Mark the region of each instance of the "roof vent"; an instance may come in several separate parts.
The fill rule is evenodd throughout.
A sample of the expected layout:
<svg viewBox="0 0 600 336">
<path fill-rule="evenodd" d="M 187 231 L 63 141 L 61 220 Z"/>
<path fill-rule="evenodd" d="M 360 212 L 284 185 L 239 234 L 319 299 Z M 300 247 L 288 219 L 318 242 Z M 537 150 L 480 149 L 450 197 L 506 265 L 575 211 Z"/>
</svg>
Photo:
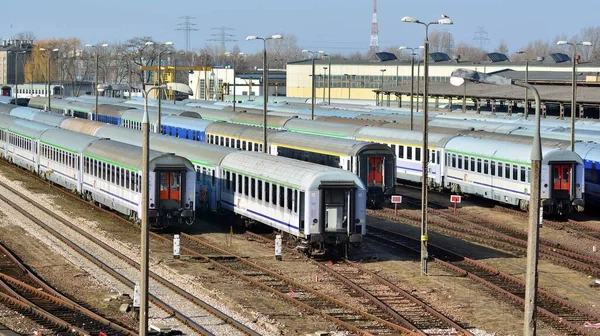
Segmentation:
<svg viewBox="0 0 600 336">
<path fill-rule="evenodd" d="M 543 56 L 538 56 L 536 59 L 536 61 L 543 62 L 545 59 L 545 57 Z"/>
</svg>

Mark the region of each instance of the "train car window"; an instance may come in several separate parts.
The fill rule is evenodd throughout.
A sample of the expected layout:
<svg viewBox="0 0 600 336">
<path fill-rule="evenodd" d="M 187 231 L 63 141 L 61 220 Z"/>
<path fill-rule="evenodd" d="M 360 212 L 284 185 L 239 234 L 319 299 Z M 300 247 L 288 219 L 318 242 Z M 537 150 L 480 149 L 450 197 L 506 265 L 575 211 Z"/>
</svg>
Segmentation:
<svg viewBox="0 0 600 336">
<path fill-rule="evenodd" d="M 431 162 L 434 163 L 438 163 L 440 162 L 436 162 L 436 151 L 427 150 L 429 151 L 427 152 L 430 152 L 431 158 Z"/>
<path fill-rule="evenodd" d="M 230 147 L 230 139 L 228 138 L 226 138 L 226 147 Z"/>
<path fill-rule="evenodd" d="M 243 150 L 247 150 L 247 145 L 246 141 L 242 141 L 242 148 Z"/>
<path fill-rule="evenodd" d="M 249 178 L 246 176 L 244 176 L 244 193 L 247 197 L 248 196 L 249 182 Z"/>
<path fill-rule="evenodd" d="M 226 190 L 231 190 L 231 182 L 230 177 L 231 179 L 230 173 L 228 170 L 226 173 Z"/>
<path fill-rule="evenodd" d="M 396 153 L 396 145 L 394 144 L 390 144 L 390 146 L 394 153 Z"/>
<path fill-rule="evenodd" d="M 269 182 L 265 182 L 265 200 L 266 202 L 270 202 L 270 184 Z"/>
<path fill-rule="evenodd" d="M 255 198 L 256 196 L 256 182 L 255 178 L 251 178 L 251 197 Z"/>
<path fill-rule="evenodd" d="M 491 161 L 491 174 L 492 176 L 496 176 L 496 163 L 495 161 Z"/>
<path fill-rule="evenodd" d="M 258 180 L 258 199 L 262 201 L 263 197 L 263 182 L 260 180 Z"/>
<path fill-rule="evenodd" d="M 470 171 L 475 172 L 475 158 L 471 157 L 470 160 Z"/>
<path fill-rule="evenodd" d="M 408 160 L 412 160 L 412 147 L 408 146 L 406 148 L 407 152 L 405 153 L 407 154 L 406 157 Z"/>
<path fill-rule="evenodd" d="M 241 148 L 240 144 L 240 140 L 238 140 L 240 139 L 236 140 L 236 147 L 234 148 L 240 149 Z"/>
<path fill-rule="evenodd" d="M 527 182 L 530 183 L 531 181 L 530 182 L 531 176 L 531 169 L 529 166 L 527 169 Z"/>
<path fill-rule="evenodd" d="M 298 211 L 298 192 L 299 191 L 295 190 L 293 192 L 293 200 L 294 209 L 293 209 L 296 214 Z"/>
<path fill-rule="evenodd" d="M 215 170 L 217 170 L 213 168 L 211 171 L 212 176 L 212 180 L 211 178 L 212 182 L 211 183 L 213 186 L 216 185 L 216 181 Z"/>
<path fill-rule="evenodd" d="M 100 177 L 104 180 L 107 180 L 107 174 L 106 163 L 104 162 L 102 162 L 102 177 Z"/>
<path fill-rule="evenodd" d="M 277 185 L 273 184 L 271 186 L 271 200 L 273 205 L 277 205 Z"/>
<path fill-rule="evenodd" d="M 237 178 L 237 187 L 238 193 L 242 194 L 243 189 L 242 185 L 243 186 L 242 182 L 243 180 L 242 181 L 243 176 L 242 175 L 238 175 Z"/>
<path fill-rule="evenodd" d="M 124 168 L 120 168 L 120 176 L 121 186 L 124 187 L 125 187 L 125 172 L 126 172 Z"/>
<path fill-rule="evenodd" d="M 279 206 L 283 208 L 284 206 L 285 208 L 285 188 L 281 186 L 279 186 Z"/>
<path fill-rule="evenodd" d="M 292 210 L 292 189 L 288 188 L 286 188 L 287 195 L 286 202 L 287 208 L 288 210 Z"/>
<path fill-rule="evenodd" d="M 481 173 L 482 171 L 482 161 L 481 159 L 477 159 L 477 173 Z"/>
<path fill-rule="evenodd" d="M 521 166 L 520 169 L 520 180 L 523 182 L 527 181 L 526 180 L 526 168 L 523 166 Z"/>
<path fill-rule="evenodd" d="M 129 190 L 130 190 L 131 187 L 130 182 L 131 181 L 130 179 L 131 171 L 127 170 L 124 170 L 125 188 Z"/>
<path fill-rule="evenodd" d="M 456 168 L 457 166 L 456 158 L 456 154 L 452 154 L 451 157 L 451 167 Z"/>
<path fill-rule="evenodd" d="M 489 162 L 488 160 L 484 160 L 484 167 L 483 165 L 484 170 L 483 173 L 487 175 L 488 173 L 489 175 Z"/>
<path fill-rule="evenodd" d="M 517 179 L 518 181 L 518 167 L 516 165 L 512 165 L 512 171 L 513 169 L 512 175 L 512 179 L 516 181 Z"/>
<path fill-rule="evenodd" d="M 258 143 L 254 143 L 254 151 L 259 152 L 259 150 Z"/>
<path fill-rule="evenodd" d="M 457 160 L 458 165 L 458 169 L 462 169 L 463 167 L 463 157 L 462 155 L 458 155 L 458 162 Z"/>
<path fill-rule="evenodd" d="M 507 163 L 503 166 L 505 166 L 505 174 L 504 174 L 506 179 L 510 179 L 510 164 Z"/>
<path fill-rule="evenodd" d="M 231 178 L 232 186 L 232 190 L 234 194 L 236 191 L 236 185 L 237 181 L 236 178 L 236 174 L 234 173 L 233 172 Z"/>
<path fill-rule="evenodd" d="M 398 158 L 404 158 L 404 146 L 402 145 L 398 145 Z"/>
<path fill-rule="evenodd" d="M 421 148 L 417 147 L 415 147 L 415 161 L 420 161 L 421 159 Z"/>
<path fill-rule="evenodd" d="M 116 178 L 116 170 L 114 165 L 111 165 L 111 181 L 112 183 L 116 183 L 118 182 Z"/>
</svg>

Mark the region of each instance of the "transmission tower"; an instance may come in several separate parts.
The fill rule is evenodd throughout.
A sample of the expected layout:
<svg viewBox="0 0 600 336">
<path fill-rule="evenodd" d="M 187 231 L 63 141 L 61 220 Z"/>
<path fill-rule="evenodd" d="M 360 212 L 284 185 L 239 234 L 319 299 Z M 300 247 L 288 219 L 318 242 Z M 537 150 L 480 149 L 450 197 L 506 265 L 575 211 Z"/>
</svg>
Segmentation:
<svg viewBox="0 0 600 336">
<path fill-rule="evenodd" d="M 374 9 L 373 10 L 372 23 L 370 41 L 370 51 L 372 54 L 378 52 L 379 50 L 379 46 L 378 42 L 379 36 L 377 12 L 377 0 L 373 0 Z"/>
<path fill-rule="evenodd" d="M 475 43 L 479 44 L 480 49 L 483 49 L 484 44 L 489 44 L 490 40 L 488 37 L 488 33 L 485 31 L 483 26 L 478 26 L 478 30 L 475 32 L 473 40 Z"/>
<path fill-rule="evenodd" d="M 235 30 L 233 28 L 223 27 L 215 27 L 217 28 L 212 28 L 212 30 L 218 30 L 218 33 L 211 34 L 212 38 L 207 40 L 210 41 L 216 41 L 220 42 L 221 52 L 224 52 L 226 49 L 226 42 L 236 42 L 237 40 L 233 38 L 235 35 L 227 33 L 227 31 L 231 31 Z"/>
<path fill-rule="evenodd" d="M 183 16 L 178 18 L 183 20 L 183 22 L 179 23 L 178 24 L 179 28 L 176 28 L 175 30 L 184 32 L 185 39 L 186 51 L 189 52 L 191 48 L 191 44 L 190 35 L 192 31 L 196 31 L 199 29 L 195 28 L 196 24 L 191 22 L 191 21 L 196 19 L 195 17 L 189 16 Z"/>
</svg>

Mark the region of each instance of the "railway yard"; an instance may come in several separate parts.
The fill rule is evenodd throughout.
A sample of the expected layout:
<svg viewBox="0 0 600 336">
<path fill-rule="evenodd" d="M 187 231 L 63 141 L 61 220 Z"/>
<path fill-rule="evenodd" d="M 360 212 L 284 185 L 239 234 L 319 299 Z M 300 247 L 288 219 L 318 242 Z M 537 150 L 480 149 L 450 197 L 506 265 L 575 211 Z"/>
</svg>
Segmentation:
<svg viewBox="0 0 600 336">
<path fill-rule="evenodd" d="M 455 217 L 448 207 L 448 194 L 430 193 L 430 276 L 420 276 L 418 249 L 420 189 L 402 185 L 396 192 L 404 196 L 404 202 L 396 215 L 392 209 L 369 210 L 368 229 L 362 248 L 350 252 L 351 261 L 310 259 L 289 249 L 284 250 L 282 262 L 274 259 L 273 234 L 244 232 L 235 225 L 231 231 L 228 217 L 199 216 L 198 225 L 181 234 L 182 259 L 174 260 L 172 254 L 172 233 L 160 232 L 151 235 L 151 290 L 150 324 L 167 326 L 187 334 L 237 335 L 301 335 L 320 331 L 338 334 L 473 335 L 518 335 L 522 328 L 526 242 L 525 229 L 527 221 L 525 213 L 479 199 L 465 199 Z M 111 335 L 136 334 L 137 322 L 132 314 L 119 311 L 130 305 L 139 257 L 139 227 L 3 161 L 0 165 L 1 244 L 10 250 L 1 252 L 0 323 L 21 333 L 54 333 L 67 330 L 97 330 Z M 600 245 L 600 223 L 585 214 L 577 214 L 567 221 L 544 220 L 540 250 L 539 333 L 545 335 L 600 335 L 597 329 L 587 328 L 586 324 L 600 321 L 598 306 L 599 289 L 593 283 L 600 275 L 600 261 L 594 247 Z M 49 286 L 41 291 L 44 286 L 26 274 L 7 256 L 13 254 Z M 55 321 L 44 313 L 55 312 L 60 321 Z M 45 309 L 27 307 L 29 302 Z M 65 296 L 52 292 L 50 286 Z"/>
</svg>

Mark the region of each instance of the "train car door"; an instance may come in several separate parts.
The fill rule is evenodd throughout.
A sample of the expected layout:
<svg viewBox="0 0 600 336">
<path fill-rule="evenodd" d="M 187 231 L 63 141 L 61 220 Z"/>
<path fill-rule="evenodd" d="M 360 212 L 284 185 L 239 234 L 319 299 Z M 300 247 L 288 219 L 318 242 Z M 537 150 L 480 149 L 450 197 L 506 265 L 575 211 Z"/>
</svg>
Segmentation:
<svg viewBox="0 0 600 336">
<path fill-rule="evenodd" d="M 159 171 L 160 176 L 159 181 L 159 203 L 157 208 L 161 210 L 175 210 L 183 208 L 182 203 L 182 194 L 184 189 L 182 186 L 182 171 Z"/>
<path fill-rule="evenodd" d="M 553 187 L 552 194 L 553 198 L 558 199 L 570 199 L 571 192 L 572 176 L 572 164 L 553 164 Z"/>
<path fill-rule="evenodd" d="M 383 165 L 384 161 L 383 157 L 369 157 L 368 162 L 368 182 L 367 180 L 369 186 L 379 186 L 383 185 Z"/>
</svg>

